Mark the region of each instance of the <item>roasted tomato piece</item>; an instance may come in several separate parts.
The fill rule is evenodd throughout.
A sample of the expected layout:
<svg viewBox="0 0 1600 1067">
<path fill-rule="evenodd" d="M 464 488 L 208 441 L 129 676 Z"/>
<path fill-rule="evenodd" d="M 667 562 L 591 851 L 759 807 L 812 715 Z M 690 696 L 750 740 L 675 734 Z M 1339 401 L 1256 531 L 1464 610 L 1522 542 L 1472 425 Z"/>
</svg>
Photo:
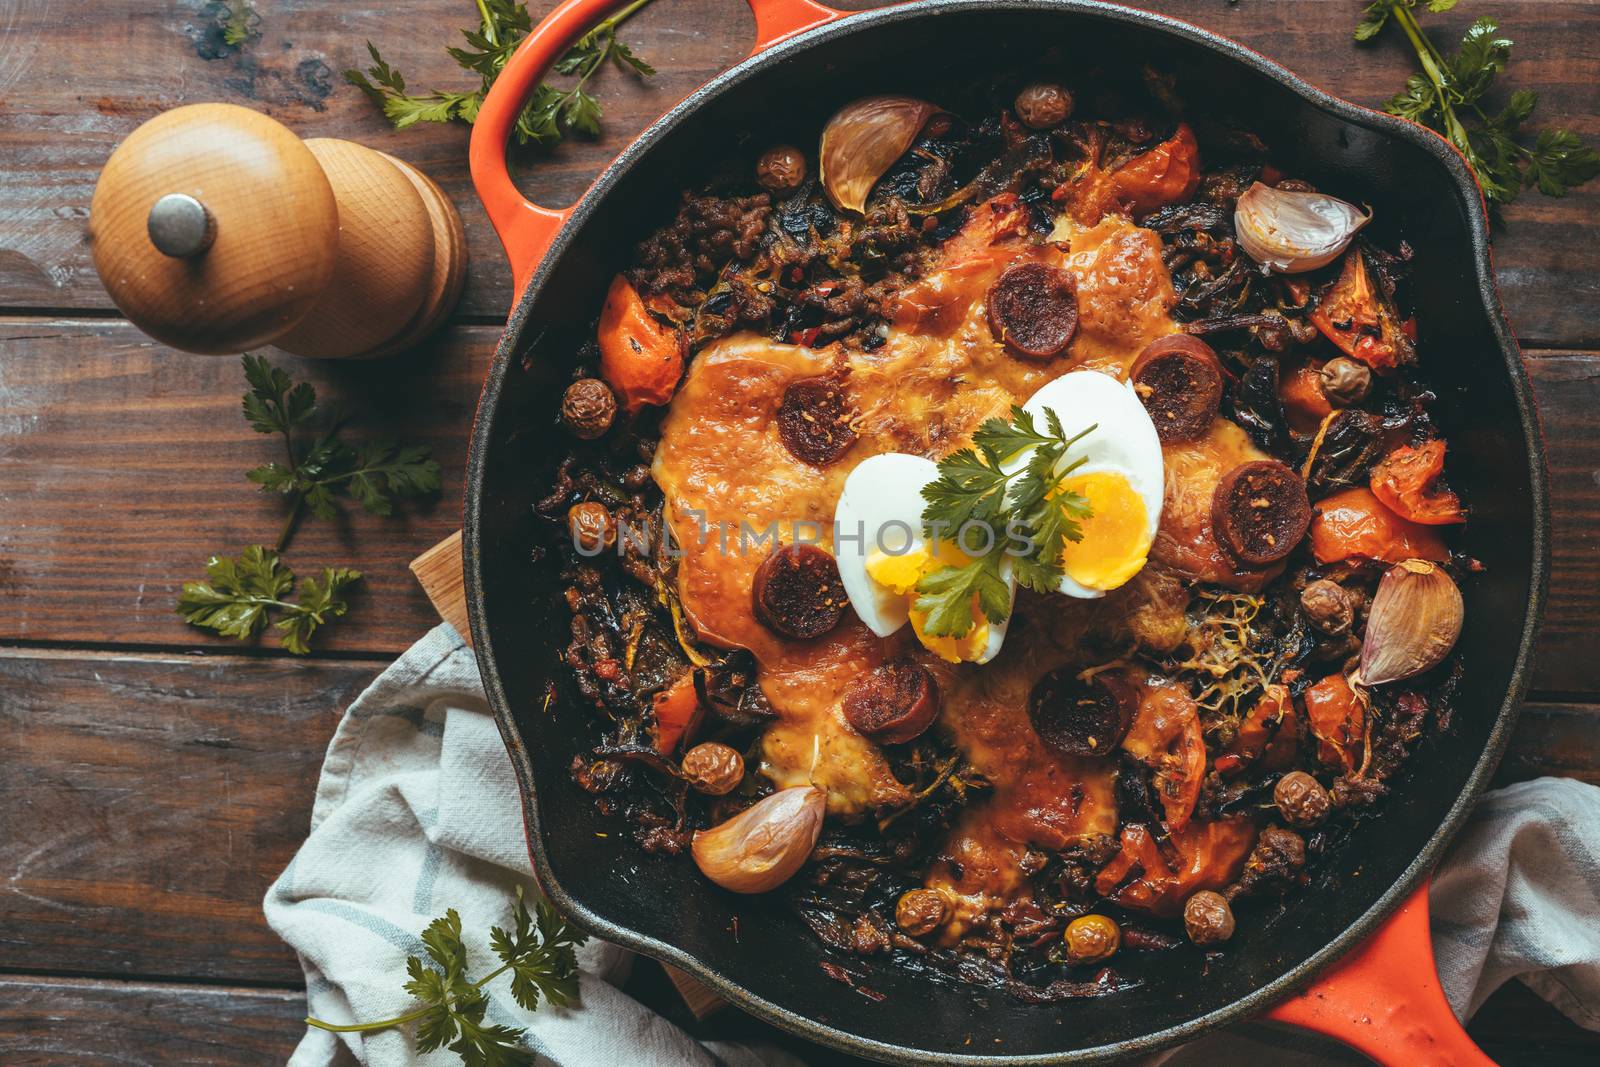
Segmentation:
<svg viewBox="0 0 1600 1067">
<path fill-rule="evenodd" d="M 1006 269 L 989 289 L 986 300 L 988 321 L 994 338 L 1019 353 L 1034 358 L 1051 358 L 1065 350 L 1077 328 L 1078 318 L 1075 277 L 1066 271 L 1040 263 L 1024 262 Z"/>
<path fill-rule="evenodd" d="M 910 660 L 897 660 L 877 667 L 851 685 L 844 695 L 842 709 L 846 719 L 857 732 L 880 744 L 900 744 L 914 739 L 930 727 L 938 714 L 939 694 L 937 683 L 926 668 Z"/>
<path fill-rule="evenodd" d="M 1291 429 L 1302 434 L 1314 433 L 1333 409 L 1321 385 L 1321 364 L 1315 361 L 1307 361 L 1290 370 L 1285 370 L 1280 379 L 1279 395 Z"/>
<path fill-rule="evenodd" d="M 1394 309 L 1373 284 L 1370 270 L 1358 245 L 1346 251 L 1339 278 L 1310 315 L 1311 322 L 1347 355 L 1360 360 L 1379 373 L 1385 374 L 1415 361 L 1415 348 L 1402 326 Z"/>
<path fill-rule="evenodd" d="M 1318 739 L 1318 758 L 1326 766 L 1347 774 L 1357 769 L 1363 760 L 1365 710 L 1343 675 L 1336 674 L 1325 678 L 1308 688 L 1304 694 L 1307 718 L 1312 734 Z"/>
<path fill-rule="evenodd" d="M 1438 531 L 1428 526 L 1411 522 L 1392 511 L 1367 488 L 1355 487 L 1334 494 L 1318 502 L 1310 527 L 1310 541 L 1313 554 L 1318 563 L 1326 564 L 1354 558 L 1365 558 L 1395 564 L 1411 558 L 1442 562 L 1449 559 L 1449 551 Z"/>
<path fill-rule="evenodd" d="M 827 466 L 847 452 L 858 436 L 852 422 L 854 415 L 842 384 L 831 376 L 818 376 L 796 380 L 787 386 L 777 410 L 776 422 L 780 439 L 789 452 L 804 463 L 819 467 Z"/>
<path fill-rule="evenodd" d="M 1223 377 L 1220 363 L 1211 347 L 1200 339 L 1187 334 L 1174 334 L 1159 338 L 1146 346 L 1131 367 L 1129 379 L 1152 420 L 1163 444 L 1193 441 L 1205 436 L 1218 412 L 1223 394 Z"/>
<path fill-rule="evenodd" d="M 828 632 L 837 625 L 848 602 L 834 557 L 819 546 L 808 544 L 791 544 L 774 550 L 756 571 L 752 588 L 753 607 L 758 618 L 773 631 L 798 639 L 812 639 Z"/>
<path fill-rule="evenodd" d="M 614 278 L 606 297 L 598 328 L 598 342 L 602 375 L 630 415 L 646 405 L 664 405 L 672 399 L 684 367 L 684 343 L 677 331 L 658 322 L 646 308 L 637 291 L 622 275 Z"/>
<path fill-rule="evenodd" d="M 1194 194 L 1200 182 L 1200 162 L 1198 144 L 1188 124 L 1180 124 L 1172 137 L 1151 149 L 1134 157 L 1111 173 L 1111 181 L 1121 202 L 1136 216 L 1147 214 L 1165 205 L 1189 200 Z"/>
<path fill-rule="evenodd" d="M 1155 770 L 1154 781 L 1168 827 L 1174 831 L 1185 825 L 1193 814 L 1205 773 L 1206 752 L 1197 706 L 1192 698 L 1178 686 L 1146 687 L 1122 746 L 1129 755 Z"/>
<path fill-rule="evenodd" d="M 1036 733 L 1047 746 L 1065 755 L 1088 757 L 1104 757 L 1114 752 L 1127 734 L 1140 701 L 1140 687 L 1117 671 L 1100 671 L 1085 682 L 1069 667 L 1047 673 L 1035 686 L 1030 696 L 1029 717 Z"/>
<path fill-rule="evenodd" d="M 1244 565 L 1255 567 L 1269 565 L 1286 557 L 1304 536 L 1311 518 L 1311 510 L 1304 482 L 1296 472 L 1276 460 L 1262 460 L 1244 464 L 1227 473 L 1217 485 L 1212 502 L 1212 526 L 1219 543 Z"/>
<path fill-rule="evenodd" d="M 1095 891 L 1123 906 L 1163 916 L 1178 915 L 1190 894 L 1203 889 L 1221 890 L 1239 877 L 1258 834 L 1248 817 L 1238 816 L 1211 822 L 1192 822 L 1170 836 L 1177 863 L 1170 863 L 1147 827 L 1135 823 L 1123 826 L 1120 839 L 1121 850 L 1095 877 Z"/>
<path fill-rule="evenodd" d="M 1225 754 L 1216 760 L 1218 770 L 1227 773 L 1235 773 L 1256 764 L 1267 770 L 1282 770 L 1293 765 L 1298 749 L 1298 713 L 1286 687 L 1278 683 L 1267 686 L 1261 696 L 1246 714 L 1234 739 Z"/>
<path fill-rule="evenodd" d="M 1372 469 L 1370 480 L 1371 491 L 1381 502 L 1403 518 L 1424 525 L 1444 525 L 1464 522 L 1466 517 L 1459 498 L 1455 492 L 1438 483 L 1443 473 L 1446 445 L 1442 439 L 1433 439 L 1417 447 L 1404 446 L 1394 449 Z"/>
<path fill-rule="evenodd" d="M 689 672 L 680 677 L 675 683 L 655 695 L 652 702 L 655 717 L 652 740 L 658 752 L 668 755 L 675 751 L 697 726 L 703 714 L 703 707 L 696 688 L 693 673 Z"/>
</svg>

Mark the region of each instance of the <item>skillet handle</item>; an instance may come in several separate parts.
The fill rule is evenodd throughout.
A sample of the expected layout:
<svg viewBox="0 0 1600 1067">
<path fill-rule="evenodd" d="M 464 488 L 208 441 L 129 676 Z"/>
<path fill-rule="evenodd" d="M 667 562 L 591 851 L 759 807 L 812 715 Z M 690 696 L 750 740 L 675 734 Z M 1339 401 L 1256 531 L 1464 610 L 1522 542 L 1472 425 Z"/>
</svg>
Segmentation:
<svg viewBox="0 0 1600 1067">
<path fill-rule="evenodd" d="M 559 209 L 543 208 L 524 197 L 511 180 L 507 163 L 507 143 L 526 100 L 546 73 L 574 41 L 621 4 L 623 0 L 565 0 L 526 36 L 493 84 L 473 124 L 469 154 L 472 181 L 511 262 L 515 295 L 522 293 L 554 239 L 577 205 Z M 847 14 L 811 0 L 748 0 L 756 20 L 757 35 L 752 54 L 813 27 L 836 20 Z"/>
<path fill-rule="evenodd" d="M 1447 1004 L 1437 976 L 1430 937 L 1427 879 L 1367 941 L 1318 978 L 1311 987 L 1273 1008 L 1265 1018 L 1331 1036 L 1389 1067 L 1495 1067 L 1467 1034 Z"/>
</svg>

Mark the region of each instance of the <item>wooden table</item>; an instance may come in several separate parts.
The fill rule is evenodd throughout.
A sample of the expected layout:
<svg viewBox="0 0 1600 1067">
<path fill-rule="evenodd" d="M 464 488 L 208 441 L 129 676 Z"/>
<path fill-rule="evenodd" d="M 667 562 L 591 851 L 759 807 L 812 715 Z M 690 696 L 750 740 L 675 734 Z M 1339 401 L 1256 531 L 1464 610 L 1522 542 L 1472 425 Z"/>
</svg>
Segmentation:
<svg viewBox="0 0 1600 1067">
<path fill-rule="evenodd" d="M 260 0 L 261 35 L 241 51 L 220 48 L 203 2 L 0 0 L 0 754 L 0 1063 L 253 1064 L 281 1062 L 301 1034 L 301 969 L 261 919 L 260 897 L 303 837 L 322 753 L 343 706 L 435 620 L 405 563 L 457 526 L 467 435 L 480 384 L 511 297 L 509 272 L 467 181 L 465 128 L 428 126 L 395 133 L 337 72 L 360 61 L 368 37 L 418 86 L 466 84 L 441 48 L 475 10 L 464 0 L 418 0 L 402 5 Z M 417 163 L 449 191 L 465 217 L 474 261 L 456 319 L 424 348 L 375 366 L 282 361 L 352 413 L 356 430 L 385 428 L 430 443 L 447 472 L 442 500 L 389 521 L 349 510 L 341 522 L 306 522 L 291 547 L 296 566 L 353 563 L 369 576 L 351 614 L 308 659 L 213 640 L 179 623 L 171 608 L 181 581 L 199 576 L 207 553 L 272 539 L 282 502 L 253 492 L 242 473 L 273 453 L 238 417 L 239 363 L 173 352 L 144 338 L 113 310 L 91 267 L 84 224 L 97 171 L 113 146 L 140 122 L 171 106 L 212 99 L 258 106 L 308 136 L 353 137 Z M 1503 295 L 1522 339 L 1545 422 L 1554 492 L 1555 570 L 1534 688 L 1498 780 L 1557 774 L 1600 780 L 1600 291 L 1600 182 L 1559 201 L 1530 196 L 1507 213 L 1495 247 Z M 743 54 L 754 24 L 741 0 L 660 0 L 629 24 L 625 35 L 662 73 L 643 86 L 607 69 L 596 85 L 607 109 L 605 137 L 554 151 L 530 168 L 524 186 L 548 204 L 569 203 L 617 148 L 667 106 Z M 1360 51 L 1348 39 L 1360 2 L 1167 0 L 1150 5 L 1242 40 L 1355 101 L 1377 105 L 1404 81 L 1411 59 L 1397 39 Z M 1600 2 L 1497 2 L 1505 30 L 1518 41 L 1512 81 L 1541 92 L 1540 112 L 1600 141 Z M 1502 1062 L 1595 1062 L 1600 1044 L 1516 985 L 1491 998 L 1472 1030 Z M 693 1027 L 654 967 L 639 967 L 633 991 Z M 695 1028 L 708 1035 L 765 1034 L 755 1021 L 728 1011 Z M 1434 23 L 1459 28 L 1488 5 L 1470 2 Z"/>
</svg>

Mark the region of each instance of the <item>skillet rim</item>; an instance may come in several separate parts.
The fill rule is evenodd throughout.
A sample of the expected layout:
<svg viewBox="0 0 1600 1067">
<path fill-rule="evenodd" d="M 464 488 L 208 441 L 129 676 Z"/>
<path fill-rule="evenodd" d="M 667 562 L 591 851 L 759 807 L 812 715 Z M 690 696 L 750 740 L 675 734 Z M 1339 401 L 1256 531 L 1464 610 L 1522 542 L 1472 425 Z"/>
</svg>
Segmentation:
<svg viewBox="0 0 1600 1067">
<path fill-rule="evenodd" d="M 1549 583 L 1550 521 L 1544 445 L 1532 390 L 1494 279 L 1485 202 L 1474 177 L 1455 146 L 1424 127 L 1335 97 L 1243 44 L 1172 17 L 1092 0 L 921 0 L 912 3 L 858 12 L 804 32 L 745 59 L 681 100 L 628 145 L 583 195 L 518 299 L 498 344 L 474 420 L 464 499 L 463 565 L 472 640 L 486 694 L 513 763 L 523 803 L 527 844 L 539 885 L 562 912 L 594 935 L 682 968 L 739 1007 L 798 1036 L 853 1054 L 892 1063 L 960 1065 L 1099 1063 L 1169 1047 L 1229 1024 L 1250 1020 L 1298 990 L 1377 928 L 1435 865 L 1472 810 L 1501 759 L 1529 685 L 1533 646 L 1539 633 Z M 685 950 L 601 918 L 566 891 L 550 872 L 531 760 L 506 697 L 484 615 L 481 537 L 482 493 L 494 415 L 535 299 L 572 241 L 626 171 L 703 104 L 794 52 L 831 42 L 865 27 L 973 10 L 1041 11 L 1136 26 L 1205 48 L 1276 82 L 1319 110 L 1344 121 L 1420 147 L 1443 165 L 1468 224 L 1480 307 L 1500 349 L 1519 416 L 1533 510 L 1530 594 L 1508 688 L 1485 747 L 1441 823 L 1399 877 L 1349 926 L 1276 979 L 1208 1014 L 1159 1030 L 1093 1048 L 1041 1054 L 977 1055 L 921 1050 L 852 1034 L 758 997 Z"/>
</svg>

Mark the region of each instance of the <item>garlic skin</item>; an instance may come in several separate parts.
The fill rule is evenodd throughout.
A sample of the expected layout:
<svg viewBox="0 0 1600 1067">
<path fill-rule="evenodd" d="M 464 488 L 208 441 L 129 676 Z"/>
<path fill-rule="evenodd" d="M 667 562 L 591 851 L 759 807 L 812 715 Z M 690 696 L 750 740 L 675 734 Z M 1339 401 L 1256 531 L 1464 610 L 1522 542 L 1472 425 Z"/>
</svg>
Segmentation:
<svg viewBox="0 0 1600 1067">
<path fill-rule="evenodd" d="M 860 214 L 873 187 L 883 175 L 911 146 L 926 123 L 939 109 L 926 101 L 906 96 L 883 95 L 862 98 L 844 106 L 828 122 L 822 133 L 819 156 L 821 182 L 830 201 L 839 209 Z"/>
<path fill-rule="evenodd" d="M 1435 667 L 1449 654 L 1460 634 L 1464 616 L 1464 601 L 1456 584 L 1444 570 L 1432 562 L 1413 559 L 1396 564 L 1385 573 L 1374 596 L 1363 641 L 1360 664 L 1355 681 L 1369 687 L 1407 679 Z"/>
<path fill-rule="evenodd" d="M 715 884 L 736 893 L 751 894 L 767 892 L 791 878 L 807 860 L 820 834 L 826 808 L 826 795 L 813 786 L 796 786 L 776 792 L 718 826 L 694 833 L 690 851 L 701 872 Z"/>
<path fill-rule="evenodd" d="M 1280 190 L 1256 181 L 1238 198 L 1234 221 L 1238 242 L 1251 258 L 1277 273 L 1302 273 L 1322 267 L 1342 254 L 1357 232 L 1369 222 L 1373 215 L 1337 198 L 1318 193 Z"/>
</svg>

